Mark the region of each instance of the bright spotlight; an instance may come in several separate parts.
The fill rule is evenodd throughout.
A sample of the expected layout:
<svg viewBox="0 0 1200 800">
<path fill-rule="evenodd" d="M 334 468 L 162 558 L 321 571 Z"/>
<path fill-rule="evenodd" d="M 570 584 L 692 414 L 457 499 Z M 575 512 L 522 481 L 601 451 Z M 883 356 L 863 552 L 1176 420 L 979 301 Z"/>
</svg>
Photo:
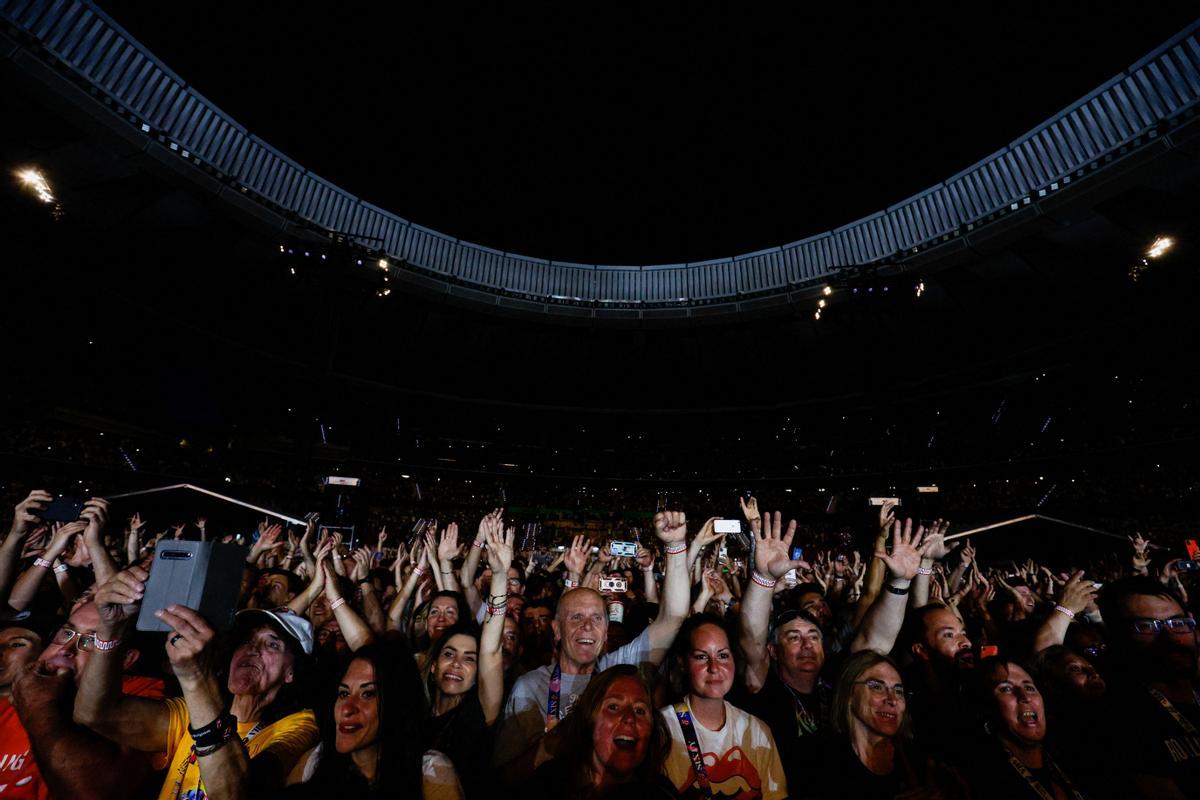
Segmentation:
<svg viewBox="0 0 1200 800">
<path fill-rule="evenodd" d="M 1159 236 L 1151 245 L 1147 250 L 1145 254 L 1148 259 L 1156 259 L 1162 256 L 1172 248 L 1175 242 L 1170 236 Z"/>
<path fill-rule="evenodd" d="M 25 187 L 36 193 L 40 201 L 47 204 L 56 202 L 48 182 L 41 172 L 35 169 L 25 169 L 17 172 L 17 178 Z"/>
<path fill-rule="evenodd" d="M 823 295 L 827 296 L 831 295 L 833 291 L 831 286 L 825 285 L 823 288 Z"/>
<path fill-rule="evenodd" d="M 378 265 L 380 269 L 387 270 L 389 265 L 386 258 L 379 258 Z"/>
<path fill-rule="evenodd" d="M 820 320 L 821 316 L 821 311 L 817 310 L 814 315 L 814 319 L 816 320 Z"/>
</svg>

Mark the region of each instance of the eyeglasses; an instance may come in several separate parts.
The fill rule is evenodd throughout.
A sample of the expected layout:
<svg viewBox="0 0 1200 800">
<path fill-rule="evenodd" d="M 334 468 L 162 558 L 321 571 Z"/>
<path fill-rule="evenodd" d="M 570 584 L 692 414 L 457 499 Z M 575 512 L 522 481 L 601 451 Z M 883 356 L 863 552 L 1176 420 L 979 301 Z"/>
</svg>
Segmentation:
<svg viewBox="0 0 1200 800">
<path fill-rule="evenodd" d="M 513 586 L 520 586 L 522 582 L 520 578 L 511 577 L 507 579 L 508 585 Z"/>
<path fill-rule="evenodd" d="M 93 635 L 87 635 L 66 627 L 62 627 L 54 635 L 52 642 L 59 645 L 66 645 L 78 637 L 76 647 L 79 651 L 86 652 L 91 651 L 94 647 L 96 637 Z"/>
<path fill-rule="evenodd" d="M 905 688 L 901 683 L 890 687 L 882 681 L 877 679 L 869 679 L 854 682 L 866 686 L 871 695 L 882 697 L 887 694 L 892 694 L 897 700 L 906 700 L 908 695 Z"/>
<path fill-rule="evenodd" d="M 1164 620 L 1152 619 L 1132 620 L 1130 626 L 1134 633 L 1144 635 L 1157 634 L 1163 630 L 1178 634 L 1195 632 L 1197 625 L 1196 620 L 1185 617 L 1181 617 Z"/>
</svg>

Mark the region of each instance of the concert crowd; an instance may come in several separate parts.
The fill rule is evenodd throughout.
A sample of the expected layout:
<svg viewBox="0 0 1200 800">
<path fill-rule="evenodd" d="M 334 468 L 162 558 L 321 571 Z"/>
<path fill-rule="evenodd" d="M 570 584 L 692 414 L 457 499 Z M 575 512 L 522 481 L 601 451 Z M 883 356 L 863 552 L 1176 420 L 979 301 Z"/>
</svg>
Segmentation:
<svg viewBox="0 0 1200 800">
<path fill-rule="evenodd" d="M 1148 531 L 1130 531 L 1116 558 L 1108 541 L 1075 551 L 1073 563 L 999 561 L 988 556 L 988 534 L 958 536 L 948 521 L 912 519 L 892 502 L 882 502 L 861 542 L 808 535 L 762 500 L 744 497 L 721 519 L 690 519 L 686 509 L 666 508 L 632 540 L 530 538 L 499 509 L 480 509 L 474 518 L 380 531 L 349 541 L 314 515 L 290 528 L 269 516 L 249 530 L 215 530 L 203 516 L 184 525 L 115 512 L 115 503 L 92 497 L 65 515 L 63 498 L 51 487 L 32 489 L 16 507 L 0 555 L 0 798 L 495 798 L 1025 798 L 1200 798 L 1200 645 L 1195 622 L 1196 556 Z"/>
</svg>

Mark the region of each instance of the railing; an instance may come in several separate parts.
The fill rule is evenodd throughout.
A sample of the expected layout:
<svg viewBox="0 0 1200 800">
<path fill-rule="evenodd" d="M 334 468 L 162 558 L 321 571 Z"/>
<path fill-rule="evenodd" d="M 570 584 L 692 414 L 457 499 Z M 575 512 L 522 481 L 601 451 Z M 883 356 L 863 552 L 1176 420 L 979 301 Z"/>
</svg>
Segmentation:
<svg viewBox="0 0 1200 800">
<path fill-rule="evenodd" d="M 1173 125 L 1194 114 L 1200 97 L 1200 22 L 1196 22 L 1132 66 L 1006 147 L 944 181 L 900 203 L 842 227 L 792 243 L 734 257 L 694 263 L 636 266 L 613 266 L 550 261 L 496 250 L 441 234 L 379 209 L 312 173 L 256 137 L 188 85 L 92 3 L 79 0 L 0 0 L 0 16 L 18 45 L 94 89 L 102 102 L 150 138 L 284 218 L 353 237 L 374 237 L 397 266 L 445 284 L 447 292 L 459 287 L 476 290 L 465 294 L 498 305 L 526 306 L 548 312 L 579 313 L 581 305 L 593 316 L 635 316 L 653 308 L 690 310 L 817 286 L 843 268 L 897 261 L 974 231 L 1071 184 L 1136 149 L 1154 144 Z"/>
</svg>

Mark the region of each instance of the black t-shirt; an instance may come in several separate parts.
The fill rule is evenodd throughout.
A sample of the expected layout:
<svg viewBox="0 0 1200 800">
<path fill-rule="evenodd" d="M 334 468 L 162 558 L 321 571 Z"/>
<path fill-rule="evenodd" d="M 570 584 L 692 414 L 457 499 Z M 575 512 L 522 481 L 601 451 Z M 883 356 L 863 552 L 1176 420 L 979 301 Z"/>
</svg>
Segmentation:
<svg viewBox="0 0 1200 800">
<path fill-rule="evenodd" d="M 1171 705 L 1184 721 L 1182 725 L 1144 686 L 1128 685 L 1112 691 L 1114 719 L 1116 723 L 1107 731 L 1112 738 L 1108 751 L 1122 759 L 1120 770 L 1173 780 L 1185 797 L 1200 797 L 1200 725 L 1200 707 L 1196 703 Z"/>
<path fill-rule="evenodd" d="M 482 796 L 486 793 L 486 785 L 490 778 L 493 741 L 493 729 L 486 724 L 483 710 L 476 690 L 472 690 L 456 708 L 431 720 L 431 749 L 440 751 L 452 761 L 467 798 Z"/>
<path fill-rule="evenodd" d="M 810 778 L 813 771 L 821 768 L 823 741 L 828 735 L 832 688 L 819 679 L 815 691 L 807 695 L 791 691 L 778 676 L 773 666 L 769 671 L 763 686 L 757 694 L 742 692 L 729 699 L 745 711 L 762 720 L 770 729 L 778 749 L 789 787 L 798 786 Z"/>
<path fill-rule="evenodd" d="M 998 743 L 993 741 L 982 745 L 968 765 L 964 765 L 965 777 L 972 794 L 972 800 L 1039 800 L 1042 796 L 1010 762 L 1008 755 Z M 1085 793 L 1080 785 L 1058 765 L 1052 767 L 1053 761 L 1047 752 L 1043 768 L 1029 769 L 1030 777 L 1053 797 L 1056 784 L 1064 796 L 1069 798 L 1082 797 L 1086 800 L 1092 796 Z"/>
</svg>

